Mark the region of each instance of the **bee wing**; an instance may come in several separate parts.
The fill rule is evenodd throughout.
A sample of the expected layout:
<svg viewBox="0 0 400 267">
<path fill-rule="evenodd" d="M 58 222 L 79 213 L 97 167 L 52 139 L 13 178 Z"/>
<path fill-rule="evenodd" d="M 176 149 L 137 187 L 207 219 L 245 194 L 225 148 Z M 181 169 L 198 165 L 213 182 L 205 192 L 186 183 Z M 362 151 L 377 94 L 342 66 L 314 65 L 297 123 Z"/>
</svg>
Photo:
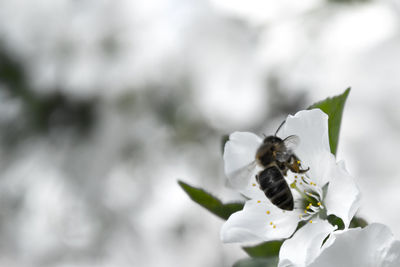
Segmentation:
<svg viewBox="0 0 400 267">
<path fill-rule="evenodd" d="M 279 151 L 281 152 L 276 152 L 276 160 L 281 161 L 279 162 L 284 162 L 288 160 L 290 157 L 291 153 L 288 151 Z"/>
<path fill-rule="evenodd" d="M 286 146 L 287 150 L 292 152 L 293 151 L 297 148 L 300 143 L 300 138 L 296 135 L 291 135 L 287 137 L 283 140 L 284 145 Z"/>
<path fill-rule="evenodd" d="M 230 173 L 227 173 L 228 179 L 229 177 L 228 182 L 230 186 L 236 189 L 241 189 L 245 188 L 248 184 L 250 180 L 250 179 L 255 171 L 256 166 L 256 162 L 252 160 L 252 162 Z"/>
<path fill-rule="evenodd" d="M 291 135 L 287 137 L 283 140 L 284 149 L 283 147 L 279 152 L 276 153 L 276 159 L 279 161 L 283 162 L 289 159 L 295 149 L 300 143 L 300 138 L 296 135 Z"/>
</svg>

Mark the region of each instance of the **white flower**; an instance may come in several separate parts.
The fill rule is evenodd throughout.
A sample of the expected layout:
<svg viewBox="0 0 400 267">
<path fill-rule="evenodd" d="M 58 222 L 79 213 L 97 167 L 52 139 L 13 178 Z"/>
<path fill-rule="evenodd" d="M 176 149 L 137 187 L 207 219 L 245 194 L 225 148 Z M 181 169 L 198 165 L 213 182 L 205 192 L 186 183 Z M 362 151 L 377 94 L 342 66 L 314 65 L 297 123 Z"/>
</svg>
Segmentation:
<svg viewBox="0 0 400 267">
<path fill-rule="evenodd" d="M 396 267 L 400 266 L 400 241 L 394 239 L 393 235 L 385 225 L 374 223 L 363 229 L 359 228 L 349 229 L 346 231 L 338 231 L 331 235 L 333 240 L 324 245 L 325 248 L 319 256 L 309 267 L 321 267 L 319 266 L 330 267 L 344 266 L 347 267 L 357 267 L 361 266 L 370 267 Z"/>
<path fill-rule="evenodd" d="M 321 252 L 325 247 L 322 247 L 323 242 L 327 236 L 333 233 L 336 228 L 329 223 L 328 221 L 324 220 L 320 220 L 314 224 L 307 224 L 293 235 L 291 238 L 286 240 L 282 245 L 279 254 L 279 267 L 304 267 L 313 262 L 314 260 Z"/>
<path fill-rule="evenodd" d="M 332 214 L 342 219 L 346 229 L 359 206 L 360 193 L 352 178 L 345 169 L 343 162 L 336 163 L 335 157 L 330 153 L 328 131 L 328 116 L 319 109 L 301 111 L 293 116 L 289 116 L 278 134 L 279 137 L 284 138 L 291 135 L 298 135 L 300 143 L 294 152 L 300 160 L 303 168 L 311 168 L 304 174 L 300 174 L 289 172 L 285 178 L 291 189 L 296 204 L 293 211 L 284 211 L 273 205 L 260 189 L 256 181 L 255 176 L 262 168 L 255 163 L 255 154 L 263 140 L 255 134 L 244 132 L 236 132 L 230 135 L 230 140 L 226 143 L 224 153 L 225 171 L 230 185 L 249 199 L 245 204 L 244 209 L 231 215 L 221 230 L 221 239 L 225 242 L 255 242 L 289 238 L 295 231 L 300 221 L 307 221 L 307 225 L 299 229 L 296 234 L 305 238 L 300 242 L 315 242 L 309 240 L 317 240 L 320 248 L 323 241 L 335 228 L 326 221 L 327 216 Z M 290 256 L 290 252 L 286 253 L 285 246 L 286 240 L 281 249 L 281 261 Z M 318 254 L 316 249 L 316 255 L 301 259 L 303 264 L 307 263 Z"/>
</svg>

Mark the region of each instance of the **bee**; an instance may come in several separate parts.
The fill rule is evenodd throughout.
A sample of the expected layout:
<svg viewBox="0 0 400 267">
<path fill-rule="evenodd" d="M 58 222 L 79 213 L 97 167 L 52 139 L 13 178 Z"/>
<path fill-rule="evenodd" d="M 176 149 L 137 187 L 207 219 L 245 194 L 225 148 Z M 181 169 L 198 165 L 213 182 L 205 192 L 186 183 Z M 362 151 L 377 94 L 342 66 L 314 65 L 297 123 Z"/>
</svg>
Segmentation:
<svg viewBox="0 0 400 267">
<path fill-rule="evenodd" d="M 260 188 L 271 202 L 282 210 L 294 210 L 294 202 L 292 193 L 284 177 L 289 170 L 295 173 L 306 173 L 309 169 L 302 169 L 299 158 L 295 155 L 293 151 L 301 141 L 297 135 L 291 135 L 283 139 L 276 136 L 285 121 L 279 126 L 279 127 L 274 135 L 266 136 L 257 151 L 255 157 L 257 162 L 263 169 L 255 176 Z"/>
</svg>

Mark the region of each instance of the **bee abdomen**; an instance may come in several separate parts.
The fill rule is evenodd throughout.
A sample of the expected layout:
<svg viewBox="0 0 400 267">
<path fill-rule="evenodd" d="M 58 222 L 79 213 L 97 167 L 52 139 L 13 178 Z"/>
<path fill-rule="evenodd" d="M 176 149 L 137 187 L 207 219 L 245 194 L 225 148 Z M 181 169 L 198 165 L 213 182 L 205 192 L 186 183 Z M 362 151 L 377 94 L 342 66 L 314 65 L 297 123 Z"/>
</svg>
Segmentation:
<svg viewBox="0 0 400 267">
<path fill-rule="evenodd" d="M 294 204 L 293 197 L 289 187 L 286 182 L 280 170 L 275 166 L 271 166 L 260 172 L 258 176 L 258 180 L 260 187 L 264 192 L 267 197 L 273 204 L 284 210 L 293 210 Z"/>
</svg>

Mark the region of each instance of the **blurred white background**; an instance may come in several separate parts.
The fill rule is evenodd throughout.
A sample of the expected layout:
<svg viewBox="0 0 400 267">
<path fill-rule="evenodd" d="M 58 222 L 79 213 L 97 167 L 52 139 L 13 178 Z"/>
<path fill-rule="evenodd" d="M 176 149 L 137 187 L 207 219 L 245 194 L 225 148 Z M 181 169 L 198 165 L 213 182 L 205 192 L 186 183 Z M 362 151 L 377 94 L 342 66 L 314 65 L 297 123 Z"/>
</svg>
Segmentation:
<svg viewBox="0 0 400 267">
<path fill-rule="evenodd" d="M 220 220 L 191 201 L 176 184 L 177 178 L 205 188 L 228 201 L 239 197 L 225 188 L 221 150 L 221 136 L 237 130 L 271 133 L 288 113 L 293 113 L 329 96 L 340 94 L 348 87 L 352 89 L 345 108 L 338 153 L 356 179 L 363 194 L 362 208 L 358 214 L 369 222 L 386 223 L 400 240 L 400 219 L 397 205 L 400 201 L 400 170 L 398 166 L 400 143 L 400 3 L 395 0 L 370 1 L 328 0 L 285 1 L 253 0 L 249 1 L 207 0 L 190 1 L 176 0 L 133 1 L 125 0 L 1 0 L 0 8 L 0 266 L 20 267 L 37 266 L 231 266 L 233 262 L 246 256 L 237 245 L 222 244 L 219 239 Z"/>
</svg>

